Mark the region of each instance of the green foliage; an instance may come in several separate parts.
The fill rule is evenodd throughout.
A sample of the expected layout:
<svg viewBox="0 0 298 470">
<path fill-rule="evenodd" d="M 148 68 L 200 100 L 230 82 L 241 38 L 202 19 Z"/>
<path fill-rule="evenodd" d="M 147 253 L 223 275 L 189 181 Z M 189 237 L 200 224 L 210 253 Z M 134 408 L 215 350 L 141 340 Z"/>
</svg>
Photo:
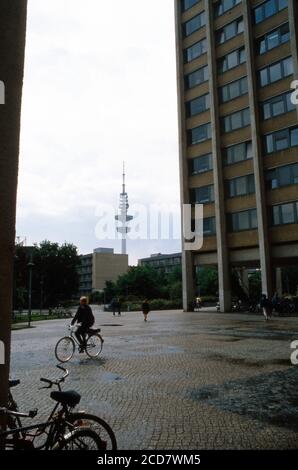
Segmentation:
<svg viewBox="0 0 298 470">
<path fill-rule="evenodd" d="M 198 280 L 198 284 L 200 289 L 200 295 L 213 295 L 217 293 L 218 291 L 218 273 L 216 268 L 212 267 L 202 267 L 199 271 L 197 276 Z"/>
<path fill-rule="evenodd" d="M 19 246 L 16 247 L 16 253 L 14 269 L 14 308 L 18 309 L 22 306 L 28 306 L 28 299 L 24 292 L 28 290 L 29 280 L 29 271 L 28 262 L 32 260 L 34 265 L 32 269 L 32 308 L 39 308 L 42 302 L 43 307 L 55 306 L 59 303 L 66 299 L 70 299 L 77 294 L 79 283 L 78 269 L 80 262 L 76 247 L 72 244 L 65 243 L 61 245 L 46 240 L 41 243 L 30 248 Z M 20 298 L 20 291 L 24 294 Z"/>
<path fill-rule="evenodd" d="M 151 299 L 175 300 L 175 305 L 181 303 L 182 295 L 182 275 L 180 266 L 175 267 L 171 273 L 167 274 L 163 271 L 156 270 L 155 268 L 147 266 L 134 266 L 129 268 L 128 272 L 120 276 L 116 282 L 109 281 L 106 283 L 105 294 L 105 302 L 109 304 L 114 297 L 119 297 L 123 300 L 124 298 L 132 304 L 137 301 L 141 301 L 146 298 Z M 140 306 L 136 309 L 139 310 Z"/>
</svg>

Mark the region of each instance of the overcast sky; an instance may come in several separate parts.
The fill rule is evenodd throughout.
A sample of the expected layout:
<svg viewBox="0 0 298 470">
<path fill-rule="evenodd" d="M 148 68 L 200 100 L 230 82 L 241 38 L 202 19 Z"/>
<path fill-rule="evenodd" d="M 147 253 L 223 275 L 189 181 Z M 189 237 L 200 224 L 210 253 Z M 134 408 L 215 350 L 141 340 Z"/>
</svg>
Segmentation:
<svg viewBox="0 0 298 470">
<path fill-rule="evenodd" d="M 109 204 L 117 208 L 121 187 L 122 160 L 126 161 L 127 187 L 130 204 L 179 204 L 178 144 L 174 22 L 174 0 L 29 0 L 21 140 L 17 222 L 17 236 L 26 237 L 29 244 L 47 239 L 61 243 L 67 241 L 77 245 L 80 253 L 87 253 L 99 246 L 113 247 L 117 253 L 121 248 L 120 240 L 101 240 L 96 233 L 100 204 Z M 149 256 L 151 252 L 180 252 L 180 240 L 128 241 L 129 260 L 133 265 L 139 257 Z"/>
</svg>

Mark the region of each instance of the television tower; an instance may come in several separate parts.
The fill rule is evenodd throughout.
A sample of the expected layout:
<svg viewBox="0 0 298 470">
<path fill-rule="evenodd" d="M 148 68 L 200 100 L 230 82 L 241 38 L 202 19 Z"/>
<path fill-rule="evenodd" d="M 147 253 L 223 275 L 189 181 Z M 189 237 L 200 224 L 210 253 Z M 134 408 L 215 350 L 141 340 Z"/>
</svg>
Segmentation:
<svg viewBox="0 0 298 470">
<path fill-rule="evenodd" d="M 129 207 L 128 200 L 128 195 L 125 189 L 125 166 L 123 161 L 123 175 L 122 191 L 120 194 L 120 203 L 119 208 L 120 210 L 120 214 L 115 216 L 116 221 L 117 221 L 121 224 L 116 227 L 117 232 L 122 233 L 122 248 L 121 253 L 126 255 L 126 243 L 127 233 L 131 230 L 128 226 L 128 222 L 132 220 L 134 216 L 128 215 L 127 211 Z"/>
</svg>

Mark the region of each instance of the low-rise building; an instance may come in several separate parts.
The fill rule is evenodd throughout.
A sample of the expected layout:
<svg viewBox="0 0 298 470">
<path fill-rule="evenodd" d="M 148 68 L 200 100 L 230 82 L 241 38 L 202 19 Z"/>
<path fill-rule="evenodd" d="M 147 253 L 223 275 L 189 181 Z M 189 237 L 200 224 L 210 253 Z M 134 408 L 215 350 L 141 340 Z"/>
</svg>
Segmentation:
<svg viewBox="0 0 298 470">
<path fill-rule="evenodd" d="M 147 258 L 143 258 L 138 260 L 138 266 L 149 266 L 159 270 L 160 271 L 164 271 L 165 273 L 169 273 L 176 267 L 181 265 L 181 253 L 167 254 L 163 254 L 159 253 L 157 254 L 153 254 Z"/>
<path fill-rule="evenodd" d="M 119 276 L 127 272 L 128 268 L 128 255 L 119 254 L 115 254 L 113 248 L 97 248 L 91 254 L 81 255 L 81 265 L 79 269 L 79 274 L 80 278 L 79 285 L 79 295 L 89 295 L 93 292 L 98 291 L 102 291 L 105 287 L 106 281 L 116 281 Z"/>
</svg>

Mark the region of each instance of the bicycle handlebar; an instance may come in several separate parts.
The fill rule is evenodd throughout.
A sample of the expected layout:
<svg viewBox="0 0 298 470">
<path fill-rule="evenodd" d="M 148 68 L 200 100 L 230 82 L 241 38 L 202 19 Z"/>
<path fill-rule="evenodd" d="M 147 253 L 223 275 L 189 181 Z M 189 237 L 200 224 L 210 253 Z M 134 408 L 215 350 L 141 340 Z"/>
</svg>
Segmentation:
<svg viewBox="0 0 298 470">
<path fill-rule="evenodd" d="M 57 363 L 56 367 L 63 371 L 64 371 L 64 375 L 58 379 L 53 381 L 53 380 L 48 379 L 44 378 L 40 378 L 40 381 L 44 382 L 48 384 L 48 386 L 41 388 L 50 388 L 54 385 L 60 386 L 60 383 L 64 382 L 66 378 L 69 374 L 69 371 L 65 368 L 58 364 Z"/>
</svg>

